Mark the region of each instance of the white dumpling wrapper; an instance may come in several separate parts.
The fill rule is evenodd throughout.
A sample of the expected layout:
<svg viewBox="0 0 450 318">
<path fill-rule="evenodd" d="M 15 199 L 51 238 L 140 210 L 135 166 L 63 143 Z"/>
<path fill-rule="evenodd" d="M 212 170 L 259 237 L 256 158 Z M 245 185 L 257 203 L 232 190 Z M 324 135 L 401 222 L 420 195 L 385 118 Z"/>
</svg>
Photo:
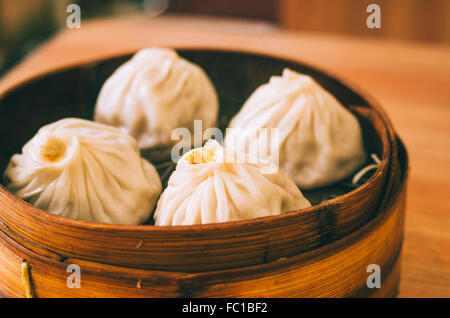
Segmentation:
<svg viewBox="0 0 450 318">
<path fill-rule="evenodd" d="M 364 149 L 361 128 L 356 117 L 349 111 L 332 95 L 318 84 L 314 79 L 309 76 L 285 69 L 282 76 L 273 76 L 268 83 L 261 86 L 250 96 L 241 109 L 231 120 L 228 128 L 240 128 L 244 130 L 232 136 L 232 129 L 229 137 L 227 132 L 225 143 L 227 147 L 236 151 L 247 152 L 250 147 L 249 143 L 262 143 L 261 138 L 267 138 L 260 133 L 259 128 L 279 128 L 279 139 L 278 146 L 273 146 L 278 152 L 279 168 L 284 170 L 302 189 L 312 189 L 332 184 L 349 176 L 366 161 L 366 154 Z"/>
<path fill-rule="evenodd" d="M 4 174 L 5 185 L 13 193 L 37 207 L 57 215 L 74 219 L 105 223 L 134 225 L 143 223 L 150 217 L 162 188 L 161 181 L 155 167 L 145 159 L 141 158 L 136 141 L 129 135 L 116 128 L 86 120 L 69 118 L 42 127 L 34 137 L 23 146 L 22 153 L 13 156 Z"/>
<path fill-rule="evenodd" d="M 96 105 L 94 120 L 99 122 L 121 128 L 136 139 L 140 148 L 148 148 L 154 146 L 172 144 L 171 135 L 173 130 L 180 127 L 186 128 L 193 132 L 194 120 L 201 120 L 203 129 L 215 126 L 218 112 L 218 98 L 214 87 L 207 75 L 199 66 L 180 57 L 174 50 L 162 48 L 148 48 L 140 51 L 130 60 L 119 67 L 105 82 L 99 94 Z"/>
<path fill-rule="evenodd" d="M 261 165 L 246 163 L 241 157 L 240 161 L 236 161 L 236 154 L 224 150 L 216 140 L 209 140 L 204 147 L 192 150 L 185 154 L 178 162 L 175 170 L 170 177 L 167 187 L 162 194 L 158 202 L 154 217 L 156 225 L 189 225 L 214 223 L 250 219 L 274 215 L 310 207 L 311 205 L 298 188 L 286 174 L 280 170 L 272 174 L 261 174 Z M 202 163 L 191 163 L 195 160 L 202 157 L 207 159 Z"/>
</svg>

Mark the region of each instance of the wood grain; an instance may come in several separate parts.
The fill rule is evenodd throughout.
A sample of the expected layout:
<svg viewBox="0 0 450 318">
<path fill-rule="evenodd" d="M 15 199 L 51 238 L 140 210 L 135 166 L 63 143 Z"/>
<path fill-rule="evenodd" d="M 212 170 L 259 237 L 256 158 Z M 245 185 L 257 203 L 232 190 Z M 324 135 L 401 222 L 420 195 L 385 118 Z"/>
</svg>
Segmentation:
<svg viewBox="0 0 450 318">
<path fill-rule="evenodd" d="M 280 0 L 280 23 L 286 28 L 312 32 L 339 33 L 349 35 L 365 36 L 374 38 L 379 37 L 404 40 L 416 40 L 432 42 L 450 43 L 450 25 L 448 17 L 450 4 L 448 0 L 379 0 L 375 1 L 369 0 L 342 0 L 338 1 L 330 0 L 317 0 L 313 1 L 303 0 Z M 366 25 L 366 20 L 370 14 L 366 12 L 366 8 L 374 3 L 380 6 L 381 18 L 381 29 L 369 29 Z"/>
<path fill-rule="evenodd" d="M 297 58 L 330 70 L 356 83 L 380 101 L 391 119 L 396 130 L 405 141 L 411 160 L 410 181 L 408 191 L 405 241 L 402 255 L 400 297 L 450 297 L 450 291 L 450 200 L 448 196 L 450 189 L 449 174 L 450 150 L 449 146 L 450 130 L 448 123 L 450 116 L 450 49 L 446 46 L 436 46 L 384 41 L 313 35 L 305 33 L 281 31 L 267 24 L 220 20 L 168 17 L 152 20 L 137 18 L 130 20 L 107 20 L 84 22 L 80 30 L 66 30 L 32 54 L 14 70 L 0 81 L 0 91 L 37 74 L 66 65 L 133 51 L 149 45 L 206 46 L 214 45 L 218 47 L 257 51 L 269 54 L 280 54 L 289 58 Z M 104 34 L 114 34 L 113 38 Z"/>
</svg>

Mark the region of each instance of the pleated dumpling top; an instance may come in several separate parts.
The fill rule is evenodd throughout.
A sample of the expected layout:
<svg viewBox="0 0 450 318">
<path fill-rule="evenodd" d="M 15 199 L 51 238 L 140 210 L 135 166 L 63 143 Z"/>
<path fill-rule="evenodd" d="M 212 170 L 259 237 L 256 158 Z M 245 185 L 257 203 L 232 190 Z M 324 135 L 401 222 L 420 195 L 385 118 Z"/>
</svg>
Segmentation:
<svg viewBox="0 0 450 318">
<path fill-rule="evenodd" d="M 231 120 L 229 128 L 242 129 L 233 136 L 227 132 L 225 143 L 227 147 L 242 152 L 257 148 L 257 144 L 265 141 L 266 136 L 261 133 L 261 128 L 277 128 L 279 132 L 279 139 L 276 147 L 272 144 L 270 149 L 276 149 L 279 168 L 283 170 L 303 189 L 311 189 L 326 186 L 350 176 L 365 162 L 366 158 L 361 129 L 357 118 L 348 110 L 331 94 L 317 83 L 312 77 L 286 69 L 281 76 L 273 76 L 268 83 L 262 85 L 250 96 L 241 109 Z"/>
<path fill-rule="evenodd" d="M 208 76 L 201 67 L 179 56 L 174 50 L 163 48 L 148 48 L 140 51 L 130 60 L 119 67 L 106 81 L 101 89 L 97 100 L 94 119 L 99 122 L 120 128 L 135 138 L 140 148 L 171 144 L 171 134 L 175 128 L 186 128 L 193 132 L 194 120 L 201 120 L 203 129 L 215 127 L 218 111 L 218 98 L 214 87 Z"/>
<path fill-rule="evenodd" d="M 156 225 L 193 225 L 251 219 L 266 216 L 276 215 L 287 212 L 302 209 L 310 206 L 309 202 L 290 178 L 282 170 L 269 174 L 263 174 L 260 164 L 248 163 L 241 155 L 226 151 L 216 140 L 210 140 L 201 148 L 194 149 L 185 154 L 178 162 L 176 169 L 171 176 L 167 187 L 162 194 L 158 202 L 154 217 Z"/>
<path fill-rule="evenodd" d="M 162 188 L 159 176 L 154 166 L 141 157 L 135 140 L 127 134 L 116 128 L 86 120 L 69 118 L 42 127 L 38 132 L 23 148 L 21 153 L 13 156 L 4 174 L 4 180 L 8 190 L 37 207 L 57 215 L 80 220 L 119 224 L 135 225 L 143 223 L 150 217 Z"/>
</svg>

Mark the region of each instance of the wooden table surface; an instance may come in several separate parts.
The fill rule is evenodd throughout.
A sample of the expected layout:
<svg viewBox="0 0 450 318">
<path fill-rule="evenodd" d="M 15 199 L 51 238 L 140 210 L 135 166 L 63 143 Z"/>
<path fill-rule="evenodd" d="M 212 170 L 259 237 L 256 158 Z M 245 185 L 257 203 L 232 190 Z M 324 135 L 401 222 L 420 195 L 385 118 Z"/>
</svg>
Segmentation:
<svg viewBox="0 0 450 318">
<path fill-rule="evenodd" d="M 268 24 L 235 20 L 221 20 L 209 18 L 172 17 L 152 18 L 144 17 L 83 21 L 81 29 L 66 29 L 32 53 L 19 65 L 0 80 L 0 93 L 9 87 L 38 74 L 72 64 L 134 51 L 147 46 L 210 47 L 260 52 L 294 58 L 328 70 L 358 85 L 377 99 L 384 107 L 391 119 L 397 132 L 406 144 L 410 157 L 410 176 L 408 188 L 407 211 L 401 274 L 400 297 L 450 297 L 450 47 L 373 40 L 284 31 Z"/>
</svg>

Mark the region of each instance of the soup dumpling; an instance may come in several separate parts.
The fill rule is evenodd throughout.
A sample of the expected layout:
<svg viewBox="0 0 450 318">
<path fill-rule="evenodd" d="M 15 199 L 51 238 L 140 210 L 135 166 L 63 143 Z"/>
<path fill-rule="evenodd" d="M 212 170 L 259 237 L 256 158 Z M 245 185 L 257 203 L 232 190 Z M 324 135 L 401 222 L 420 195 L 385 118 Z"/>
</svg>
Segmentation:
<svg viewBox="0 0 450 318">
<path fill-rule="evenodd" d="M 227 133 L 225 142 L 228 147 L 237 151 L 245 152 L 258 147 L 250 143 L 259 143 L 266 137 L 261 134 L 260 128 L 278 128 L 279 134 L 279 143 L 268 150 L 276 148 L 279 158 L 279 167 L 285 171 L 302 189 L 311 189 L 326 186 L 348 177 L 366 161 L 366 154 L 364 149 L 361 129 L 357 118 L 349 111 L 332 95 L 318 84 L 314 79 L 309 76 L 285 69 L 282 76 L 273 76 L 268 83 L 261 86 L 250 96 L 241 109 L 231 120 L 228 128 L 240 128 L 239 133 Z"/>
<path fill-rule="evenodd" d="M 162 48 L 148 48 L 140 51 L 130 60 L 119 67 L 105 82 L 98 96 L 95 111 L 95 121 L 121 128 L 136 139 L 140 148 L 147 148 L 155 146 L 171 144 L 171 135 L 173 130 L 180 127 L 186 128 L 193 132 L 194 120 L 202 120 L 203 130 L 212 127 L 216 124 L 218 109 L 218 98 L 214 87 L 207 75 L 199 66 L 180 57 L 174 50 Z"/>
<path fill-rule="evenodd" d="M 216 140 L 210 140 L 201 148 L 194 149 L 183 155 L 177 163 L 176 169 L 170 177 L 167 187 L 162 194 L 158 202 L 154 217 L 156 225 L 187 225 L 223 222 L 249 219 L 266 216 L 275 215 L 312 206 L 289 177 L 280 170 L 271 174 L 262 174 L 260 165 L 245 162 L 241 156 L 238 161 L 236 154 L 225 151 Z"/>
<path fill-rule="evenodd" d="M 127 134 L 116 128 L 86 120 L 69 118 L 42 127 L 38 132 L 23 148 L 21 153 L 13 156 L 4 174 L 4 181 L 8 190 L 37 207 L 54 214 L 74 219 L 106 223 L 134 225 L 143 223 L 150 217 L 162 188 L 159 176 L 154 166 L 141 157 L 135 140 Z"/>
</svg>

